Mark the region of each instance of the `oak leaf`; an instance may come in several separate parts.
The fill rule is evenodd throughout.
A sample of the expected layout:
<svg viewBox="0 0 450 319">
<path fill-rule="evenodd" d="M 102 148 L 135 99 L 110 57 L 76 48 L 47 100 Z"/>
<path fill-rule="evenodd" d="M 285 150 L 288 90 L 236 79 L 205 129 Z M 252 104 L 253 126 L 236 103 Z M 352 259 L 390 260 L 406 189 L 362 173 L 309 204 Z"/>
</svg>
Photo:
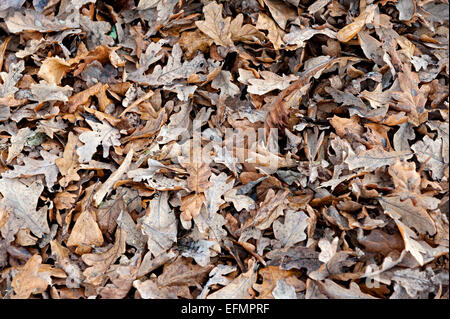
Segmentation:
<svg viewBox="0 0 450 319">
<path fill-rule="evenodd" d="M 69 132 L 67 142 L 63 153 L 63 157 L 55 160 L 56 165 L 63 176 L 63 177 L 59 182 L 63 187 L 67 186 L 71 181 L 79 181 L 80 177 L 77 172 L 79 169 L 78 156 L 76 150 L 82 145 L 79 141 L 77 136 L 71 132 Z"/>
<path fill-rule="evenodd" d="M 188 163 L 181 162 L 181 164 L 186 170 L 189 175 L 187 180 L 188 186 L 191 191 L 195 191 L 197 193 L 202 193 L 206 191 L 211 185 L 208 179 L 210 178 L 211 174 L 211 170 L 208 163 L 202 162 L 186 162 Z"/>
<path fill-rule="evenodd" d="M 273 221 L 273 229 L 275 237 L 280 241 L 282 247 L 291 247 L 299 242 L 304 241 L 307 237 L 305 233 L 305 230 L 308 225 L 308 217 L 303 211 L 297 212 L 288 209 L 285 215 L 283 225 L 279 220 Z"/>
<path fill-rule="evenodd" d="M 2 174 L 2 177 L 10 178 L 23 177 L 28 177 L 38 175 L 45 175 L 46 186 L 49 188 L 53 187 L 53 186 L 57 180 L 58 169 L 55 162 L 59 157 L 43 150 L 40 153 L 43 159 L 44 160 L 39 160 L 31 158 L 24 158 L 24 166 L 18 165 L 14 165 L 14 169 L 6 172 Z"/>
<path fill-rule="evenodd" d="M 251 78 L 246 81 L 250 84 L 247 91 L 252 94 L 263 95 L 273 90 L 283 90 L 287 88 L 290 84 L 292 82 L 298 79 L 298 77 L 294 75 L 286 75 L 280 76 L 272 72 L 268 71 L 261 71 L 260 73 L 263 79 Z"/>
<path fill-rule="evenodd" d="M 80 163 L 85 163 L 90 161 L 97 150 L 97 146 L 101 144 L 103 148 L 103 158 L 106 158 L 108 156 L 110 147 L 120 145 L 120 140 L 119 142 L 120 135 L 119 131 L 107 123 L 103 122 L 99 123 L 86 119 L 86 121 L 93 129 L 93 131 L 84 132 L 79 136 L 79 140 L 85 144 L 80 147 L 78 147 L 76 151 L 79 157 Z"/>
<path fill-rule="evenodd" d="M 256 281 L 257 274 L 256 272 L 257 264 L 254 259 L 250 259 L 247 266 L 247 272 L 243 273 L 237 277 L 230 283 L 228 285 L 209 295 L 208 295 L 207 299 L 244 299 L 252 297 L 252 288 Z"/>
<path fill-rule="evenodd" d="M 47 211 L 35 210 L 40 196 L 44 189 L 44 186 L 41 181 L 37 180 L 28 185 L 16 179 L 10 179 L 2 178 L 0 181 L 0 192 L 4 197 L 1 201 L 13 212 L 14 216 L 18 219 L 27 227 L 39 238 L 50 231 L 47 220 Z"/>
<path fill-rule="evenodd" d="M 168 192 L 160 192 L 157 197 L 151 200 L 145 215 L 139 221 L 142 233 L 148 236 L 148 248 L 155 257 L 168 250 L 177 240 L 177 228 L 174 211 L 169 207 L 168 200 Z"/>
<path fill-rule="evenodd" d="M 230 29 L 231 17 L 223 18 L 222 15 L 222 4 L 218 4 L 214 1 L 203 7 L 203 11 L 205 20 L 195 22 L 196 26 L 204 33 L 210 37 L 217 45 L 226 46 L 233 46 L 233 42 L 231 38 L 231 31 Z"/>
<path fill-rule="evenodd" d="M 14 277 L 11 284 L 13 288 L 15 293 L 12 297 L 14 299 L 24 299 L 29 298 L 31 294 L 38 294 L 44 292 L 47 288 L 49 283 L 47 278 L 43 274 L 42 276 L 38 273 L 41 266 L 42 258 L 40 255 L 35 254 L 29 259 L 25 265 L 20 268 L 18 272 Z"/>
<path fill-rule="evenodd" d="M 89 267 L 84 270 L 83 275 L 86 277 L 85 282 L 91 284 L 95 286 L 99 286 L 104 281 L 106 273 L 116 260 L 119 257 L 125 252 L 126 234 L 124 230 L 117 228 L 115 235 L 115 242 L 113 246 L 108 250 L 102 253 L 98 253 L 84 254 L 81 257 L 84 263 L 91 267 Z"/>
</svg>

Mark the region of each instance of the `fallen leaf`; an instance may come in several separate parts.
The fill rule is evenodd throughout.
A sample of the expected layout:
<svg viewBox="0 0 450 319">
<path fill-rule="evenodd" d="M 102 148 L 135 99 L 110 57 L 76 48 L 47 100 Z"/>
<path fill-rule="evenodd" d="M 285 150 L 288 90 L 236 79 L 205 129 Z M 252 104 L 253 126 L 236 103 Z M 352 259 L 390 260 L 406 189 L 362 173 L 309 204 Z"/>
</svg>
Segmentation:
<svg viewBox="0 0 450 319">
<path fill-rule="evenodd" d="M 44 160 L 38 160 L 30 158 L 25 158 L 23 166 L 18 165 L 14 165 L 14 169 L 3 173 L 2 177 L 10 178 L 23 177 L 28 177 L 38 175 L 45 175 L 46 186 L 49 188 L 53 187 L 53 186 L 57 180 L 58 169 L 55 163 L 58 157 L 51 153 L 42 150 L 40 154 Z"/>
<path fill-rule="evenodd" d="M 233 46 L 233 42 L 231 38 L 231 34 L 230 27 L 231 18 L 229 17 L 223 19 L 222 14 L 222 4 L 218 4 L 215 2 L 210 2 L 209 4 L 203 7 L 203 11 L 205 20 L 195 22 L 196 26 L 204 33 L 210 37 L 217 45 L 225 46 Z"/>
<path fill-rule="evenodd" d="M 338 31 L 337 35 L 337 39 L 341 42 L 348 42 L 363 29 L 366 23 L 371 23 L 373 20 L 375 15 L 375 11 L 377 7 L 376 5 L 368 5 L 365 9 L 353 22 L 345 26 L 345 27 Z"/>
<path fill-rule="evenodd" d="M 300 242 L 305 240 L 307 237 L 305 231 L 306 227 L 309 226 L 307 222 L 308 218 L 306 214 L 302 212 L 296 212 L 291 210 L 287 210 L 285 214 L 284 221 L 283 225 L 279 220 L 274 221 L 273 226 L 274 233 L 275 237 L 279 240 L 283 247 L 290 247 Z"/>
<path fill-rule="evenodd" d="M 115 183 L 121 179 L 126 173 L 129 169 L 132 161 L 133 155 L 133 147 L 131 146 L 130 150 L 118 169 L 114 171 L 108 179 L 104 182 L 93 196 L 93 198 L 97 206 L 101 203 L 107 194 L 110 193 Z"/>
<path fill-rule="evenodd" d="M 268 266 L 263 268 L 258 271 L 259 275 L 263 278 L 262 284 L 254 284 L 253 288 L 260 293 L 259 294 L 258 299 L 269 299 L 274 298 L 273 292 L 276 287 L 279 280 L 283 281 L 294 289 L 294 295 L 296 290 L 299 292 L 305 289 L 305 285 L 302 281 L 297 278 L 298 272 L 291 270 L 283 270 L 276 266 Z"/>
<path fill-rule="evenodd" d="M 25 299 L 29 298 L 31 294 L 39 294 L 43 292 L 47 289 L 49 283 L 45 276 L 40 276 L 39 271 L 42 261 L 42 257 L 36 254 L 29 259 L 25 265 L 20 268 L 18 272 L 14 277 L 11 286 L 13 287 L 15 294 L 11 297 L 14 299 Z"/>
<path fill-rule="evenodd" d="M 168 250 L 177 240 L 177 226 L 175 222 L 175 216 L 173 210 L 169 207 L 168 200 L 168 192 L 160 192 L 157 197 L 151 200 L 146 212 L 145 216 L 141 218 L 139 222 L 143 233 L 148 236 L 148 248 L 155 257 Z"/>
<path fill-rule="evenodd" d="M 70 64 L 63 59 L 58 57 L 49 57 L 44 60 L 38 72 L 38 76 L 47 82 L 52 83 L 58 85 L 60 84 L 62 79 L 70 69 Z"/>
<path fill-rule="evenodd" d="M 70 235 L 67 242 L 67 246 L 72 247 L 72 246 L 76 247 L 76 253 L 82 255 L 90 252 L 93 246 L 101 246 L 104 241 L 101 231 L 96 221 L 95 216 L 92 212 L 88 210 L 84 210 L 77 219 Z"/>
<path fill-rule="evenodd" d="M 89 266 L 83 271 L 83 275 L 86 277 L 85 282 L 97 286 L 101 284 L 105 277 L 105 275 L 108 270 L 118 257 L 122 255 L 125 251 L 126 234 L 124 230 L 118 228 L 115 234 L 115 242 L 113 246 L 108 250 L 102 253 L 98 253 L 84 254 L 81 257 L 84 263 Z"/>
<path fill-rule="evenodd" d="M 27 185 L 16 179 L 10 179 L 2 178 L 0 181 L 0 192 L 4 197 L 1 201 L 13 212 L 14 216 L 30 229 L 38 238 L 42 238 L 43 235 L 50 232 L 47 219 L 47 211 L 36 210 L 39 198 L 44 189 L 44 186 L 41 181 L 37 180 L 28 185 Z"/>
<path fill-rule="evenodd" d="M 248 270 L 237 277 L 230 283 L 226 286 L 213 293 L 208 295 L 207 299 L 243 299 L 251 297 L 251 291 L 252 287 L 256 281 L 256 275 L 257 277 L 256 269 L 257 263 L 252 259 L 250 259 L 247 266 Z"/>
</svg>

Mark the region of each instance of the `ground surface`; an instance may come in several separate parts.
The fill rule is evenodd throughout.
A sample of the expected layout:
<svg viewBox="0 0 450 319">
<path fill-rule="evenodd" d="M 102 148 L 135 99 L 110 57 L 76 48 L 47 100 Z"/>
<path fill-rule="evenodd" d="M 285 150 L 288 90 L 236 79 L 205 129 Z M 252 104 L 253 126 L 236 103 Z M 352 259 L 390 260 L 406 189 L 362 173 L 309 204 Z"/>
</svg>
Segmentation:
<svg viewBox="0 0 450 319">
<path fill-rule="evenodd" d="M 182 0 L 1 0 L 0 5 L 0 293 L 3 298 L 399 298 L 448 298 L 449 201 L 448 0 L 317 0 L 186 1 Z"/>
</svg>

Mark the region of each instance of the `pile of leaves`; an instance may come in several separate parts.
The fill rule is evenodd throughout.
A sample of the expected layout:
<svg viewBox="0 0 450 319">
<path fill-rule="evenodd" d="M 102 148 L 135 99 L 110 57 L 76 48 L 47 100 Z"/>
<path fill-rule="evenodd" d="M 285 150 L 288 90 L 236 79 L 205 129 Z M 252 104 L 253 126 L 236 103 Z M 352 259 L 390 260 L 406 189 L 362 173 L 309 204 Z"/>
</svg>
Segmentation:
<svg viewBox="0 0 450 319">
<path fill-rule="evenodd" d="M 2 298 L 317 298 L 449 298 L 449 87 L 449 21 L 447 0 L 201 0 L 1 0 L 0 7 L 0 293 Z M 246 141 L 241 149 L 229 147 L 230 141 L 223 138 L 229 130 Z M 185 154 L 207 153 L 209 161 L 186 161 Z M 266 132 L 257 142 L 248 138 L 248 130 Z M 201 149 L 192 146 L 198 137 Z"/>
</svg>

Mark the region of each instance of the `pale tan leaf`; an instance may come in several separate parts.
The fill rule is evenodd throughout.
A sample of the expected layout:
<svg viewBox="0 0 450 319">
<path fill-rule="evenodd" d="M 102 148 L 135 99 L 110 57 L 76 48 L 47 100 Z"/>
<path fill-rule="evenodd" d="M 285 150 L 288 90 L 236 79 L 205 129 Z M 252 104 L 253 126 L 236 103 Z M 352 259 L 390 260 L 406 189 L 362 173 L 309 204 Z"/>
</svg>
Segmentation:
<svg viewBox="0 0 450 319">
<path fill-rule="evenodd" d="M 103 243 L 103 238 L 102 233 L 95 219 L 95 214 L 88 210 L 84 210 L 77 219 L 68 239 L 67 244 L 69 247 L 74 246 L 76 247 L 76 251 L 79 255 L 91 252 L 92 246 L 101 246 Z"/>
<path fill-rule="evenodd" d="M 120 145 L 120 134 L 118 130 L 105 122 L 100 123 L 96 122 L 86 119 L 86 121 L 93 129 L 93 131 L 84 132 L 79 136 L 79 140 L 85 144 L 76 150 L 77 154 L 78 154 L 80 163 L 84 163 L 90 161 L 97 150 L 97 146 L 101 144 L 103 148 L 103 158 L 106 158 L 108 156 L 110 147 Z"/>
<path fill-rule="evenodd" d="M 115 183 L 121 179 L 125 175 L 129 169 L 132 161 L 133 155 L 133 147 L 131 144 L 130 150 L 118 169 L 112 173 L 110 177 L 104 182 L 94 195 L 93 198 L 97 206 L 102 202 L 105 197 L 112 189 Z"/>
<path fill-rule="evenodd" d="M 256 281 L 257 274 L 256 271 L 257 264 L 254 259 L 250 259 L 248 263 L 248 268 L 247 272 L 243 273 L 237 277 L 230 283 L 228 285 L 209 295 L 208 295 L 207 299 L 240 299 L 251 298 L 252 295 L 251 290 Z"/>
<path fill-rule="evenodd" d="M 214 1 L 203 7 L 203 11 L 205 20 L 195 22 L 196 26 L 204 33 L 210 37 L 218 45 L 225 46 L 232 46 L 233 42 L 231 38 L 231 32 L 230 27 L 231 17 L 223 18 L 222 15 L 222 4 L 218 4 Z"/>
<path fill-rule="evenodd" d="M 115 236 L 115 243 L 110 249 L 103 253 L 95 254 L 85 254 L 81 257 L 84 263 L 90 266 L 82 273 L 86 278 L 85 282 L 91 284 L 95 286 L 101 285 L 101 284 L 105 278 L 105 274 L 111 266 L 116 260 L 119 257 L 125 252 L 126 235 L 125 231 L 121 229 L 117 229 Z"/>
<path fill-rule="evenodd" d="M 168 202 L 168 192 L 160 192 L 157 197 L 151 200 L 144 217 L 139 220 L 140 226 L 143 233 L 148 236 L 148 248 L 155 257 L 167 251 L 177 240 L 177 226 L 173 209 L 170 208 Z"/>
<path fill-rule="evenodd" d="M 13 288 L 15 293 L 12 297 L 14 299 L 24 299 L 29 298 L 31 294 L 38 294 L 44 292 L 47 288 L 49 283 L 46 279 L 39 276 L 39 270 L 41 265 L 42 259 L 41 255 L 35 254 L 30 258 L 24 266 L 20 267 L 19 271 L 14 277 L 11 284 Z"/>
<path fill-rule="evenodd" d="M 55 155 L 46 151 L 42 150 L 40 153 L 43 159 L 39 160 L 31 158 L 24 158 L 24 166 L 18 165 L 14 165 L 14 169 L 3 173 L 2 177 L 10 178 L 21 177 L 28 177 L 38 175 L 45 175 L 46 186 L 49 188 L 53 187 L 53 186 L 57 180 L 58 169 L 55 163 L 56 159 L 59 157 Z"/>
<path fill-rule="evenodd" d="M 59 85 L 61 82 L 61 80 L 69 70 L 71 65 L 63 59 L 58 57 L 48 57 L 43 61 L 38 73 L 39 78 L 40 77 L 49 83 L 51 83 Z"/>
<path fill-rule="evenodd" d="M 15 217 L 22 221 L 37 237 L 42 238 L 42 236 L 50 231 L 47 220 L 47 210 L 40 210 L 36 211 L 36 207 L 40 196 L 45 187 L 39 180 L 27 185 L 16 179 L 10 179 L 2 178 L 0 181 L 0 192 L 4 197 L 1 201 L 8 207 L 11 209 Z"/>
</svg>

